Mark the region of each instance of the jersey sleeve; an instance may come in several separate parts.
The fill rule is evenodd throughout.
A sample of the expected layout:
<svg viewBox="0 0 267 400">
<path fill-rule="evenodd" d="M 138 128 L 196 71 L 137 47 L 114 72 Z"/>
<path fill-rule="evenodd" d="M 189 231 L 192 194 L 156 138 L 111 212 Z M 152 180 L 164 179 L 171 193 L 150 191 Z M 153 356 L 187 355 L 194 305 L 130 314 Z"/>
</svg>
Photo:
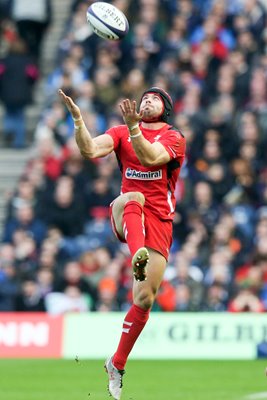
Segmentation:
<svg viewBox="0 0 267 400">
<path fill-rule="evenodd" d="M 119 130 L 115 128 L 117 127 L 113 127 L 109 129 L 105 132 L 105 133 L 111 136 L 113 140 L 114 144 L 114 150 L 116 151 L 119 145 L 120 141 L 120 137 Z"/>
<path fill-rule="evenodd" d="M 170 131 L 163 137 L 158 141 L 165 147 L 171 158 L 172 159 L 174 159 L 178 157 L 185 157 L 186 143 L 184 136 L 180 133 L 175 131 Z"/>
</svg>

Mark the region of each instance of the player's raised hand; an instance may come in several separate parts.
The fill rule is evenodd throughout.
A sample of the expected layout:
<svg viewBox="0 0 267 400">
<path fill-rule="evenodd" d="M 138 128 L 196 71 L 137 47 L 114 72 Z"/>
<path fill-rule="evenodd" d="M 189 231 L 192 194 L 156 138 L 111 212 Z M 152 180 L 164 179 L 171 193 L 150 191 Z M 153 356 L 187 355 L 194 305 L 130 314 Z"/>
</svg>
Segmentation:
<svg viewBox="0 0 267 400">
<path fill-rule="evenodd" d="M 125 124 L 129 127 L 136 124 L 137 123 L 142 119 L 142 112 L 139 113 L 137 112 L 136 101 L 130 101 L 129 99 L 125 99 L 119 104 Z"/>
<path fill-rule="evenodd" d="M 71 114 L 74 121 L 76 121 L 80 119 L 82 119 L 81 113 L 79 108 L 74 102 L 71 97 L 67 96 L 60 88 L 59 91 L 58 90 L 60 96 L 64 102 L 67 108 Z"/>
</svg>

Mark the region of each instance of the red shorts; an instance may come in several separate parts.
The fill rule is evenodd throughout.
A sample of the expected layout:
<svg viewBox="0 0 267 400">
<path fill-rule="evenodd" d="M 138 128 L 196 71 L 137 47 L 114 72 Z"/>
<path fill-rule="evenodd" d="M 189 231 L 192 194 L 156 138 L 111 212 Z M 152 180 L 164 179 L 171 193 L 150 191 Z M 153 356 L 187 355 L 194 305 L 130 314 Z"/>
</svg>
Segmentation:
<svg viewBox="0 0 267 400">
<path fill-rule="evenodd" d="M 144 208 L 144 212 L 145 220 L 144 218 L 145 234 L 145 246 L 154 250 L 162 254 L 168 262 L 169 252 L 172 242 L 172 234 L 173 228 L 172 221 L 165 221 L 161 220 L 156 216 L 148 209 Z M 116 229 L 115 224 L 112 213 L 112 207 L 113 203 L 111 203 L 110 208 L 110 218 L 113 231 L 116 236 L 121 242 L 126 243 L 126 242 L 119 234 Z"/>
</svg>

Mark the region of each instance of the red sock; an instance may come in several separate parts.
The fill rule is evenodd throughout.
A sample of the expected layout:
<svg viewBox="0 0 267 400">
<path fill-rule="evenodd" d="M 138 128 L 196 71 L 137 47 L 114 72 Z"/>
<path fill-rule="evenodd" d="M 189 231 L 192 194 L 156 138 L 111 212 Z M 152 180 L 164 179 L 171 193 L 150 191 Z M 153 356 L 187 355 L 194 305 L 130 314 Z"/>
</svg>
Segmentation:
<svg viewBox="0 0 267 400">
<path fill-rule="evenodd" d="M 123 228 L 124 234 L 132 257 L 140 247 L 144 247 L 145 237 L 144 227 L 142 221 L 142 217 L 143 207 L 139 202 L 135 201 L 128 201 L 125 205 L 124 209 L 123 218 Z"/>
<path fill-rule="evenodd" d="M 144 327 L 149 317 L 150 310 L 145 310 L 134 304 L 133 304 L 126 316 L 124 320 L 121 338 L 116 352 L 113 357 L 112 361 L 114 366 L 120 370 L 124 369 L 127 359 L 136 341 Z"/>
</svg>

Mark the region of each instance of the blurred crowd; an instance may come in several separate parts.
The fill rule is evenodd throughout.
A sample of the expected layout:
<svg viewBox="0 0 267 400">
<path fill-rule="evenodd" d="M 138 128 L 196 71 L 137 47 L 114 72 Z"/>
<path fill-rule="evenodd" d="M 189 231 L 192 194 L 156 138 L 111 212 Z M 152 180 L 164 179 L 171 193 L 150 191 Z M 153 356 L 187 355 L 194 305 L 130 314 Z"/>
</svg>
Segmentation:
<svg viewBox="0 0 267 400">
<path fill-rule="evenodd" d="M 127 246 L 120 244 L 113 235 L 109 220 L 109 204 L 120 192 L 120 175 L 114 155 L 91 161 L 82 159 L 73 137 L 73 122 L 57 95 L 60 87 L 78 103 L 88 128 L 93 135 L 101 135 L 108 127 L 123 123 L 118 104 L 124 98 L 138 99 L 149 86 L 160 86 L 169 92 L 174 102 L 173 125 L 182 131 L 187 141 L 187 156 L 176 188 L 177 206 L 175 211 L 173 241 L 169 262 L 153 311 L 267 312 L 267 32 L 266 3 L 259 0 L 116 0 L 111 2 L 126 14 L 130 25 L 129 34 L 121 41 L 106 41 L 93 34 L 86 20 L 86 11 L 92 1 L 77 0 L 72 3 L 64 33 L 58 45 L 56 67 L 47 78 L 44 92 L 45 106 L 35 131 L 31 157 L 21 175 L 15 191 L 9 197 L 3 236 L 0 245 L 0 311 L 45 311 L 56 314 L 72 311 L 111 311 L 128 310 L 132 300 L 132 275 L 130 257 Z M 22 41 L 37 69 L 40 52 L 19 29 L 17 22 L 10 14 L 2 20 L 2 35 L 11 47 Z M 0 98 L 3 102 L 4 71 L 0 60 Z M 47 28 L 48 20 L 42 26 Z M 0 4 L 10 3 L 2 0 Z"/>
</svg>

